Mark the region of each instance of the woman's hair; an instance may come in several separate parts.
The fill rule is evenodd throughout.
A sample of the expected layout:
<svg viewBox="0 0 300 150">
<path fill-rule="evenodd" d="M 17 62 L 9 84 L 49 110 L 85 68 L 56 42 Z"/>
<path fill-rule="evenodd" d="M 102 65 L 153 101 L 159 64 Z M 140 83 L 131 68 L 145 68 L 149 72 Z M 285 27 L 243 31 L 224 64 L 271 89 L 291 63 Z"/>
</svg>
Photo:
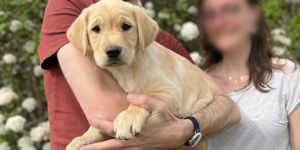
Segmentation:
<svg viewBox="0 0 300 150">
<path fill-rule="evenodd" d="M 273 88 L 269 86 L 268 83 L 272 77 L 273 71 L 275 69 L 282 70 L 283 65 L 275 65 L 272 61 L 273 58 L 279 58 L 280 59 L 284 57 L 277 56 L 272 50 L 273 46 L 273 40 L 270 33 L 270 28 L 265 18 L 261 12 L 260 18 L 257 24 L 257 32 L 252 36 L 252 40 L 251 51 L 248 60 L 249 77 L 249 81 L 248 86 L 252 82 L 257 90 L 264 93 L 268 92 Z M 208 41 L 203 25 L 200 22 L 199 28 L 203 34 L 200 35 L 199 40 L 200 48 L 203 54 L 205 54 L 206 58 L 201 68 L 204 70 L 207 70 L 215 64 L 221 61 L 223 58 L 222 54 Z M 259 0 L 247 0 L 250 5 L 260 5 Z M 198 7 L 199 12 L 199 16 L 201 16 L 201 9 L 203 0 L 199 0 Z"/>
</svg>

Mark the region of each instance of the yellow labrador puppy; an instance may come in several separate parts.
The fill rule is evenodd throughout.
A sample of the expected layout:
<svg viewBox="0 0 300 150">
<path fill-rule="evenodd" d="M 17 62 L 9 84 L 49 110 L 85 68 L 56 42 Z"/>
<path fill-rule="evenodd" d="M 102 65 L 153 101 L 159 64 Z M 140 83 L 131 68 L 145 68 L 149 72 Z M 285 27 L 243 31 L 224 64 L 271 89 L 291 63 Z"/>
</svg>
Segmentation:
<svg viewBox="0 0 300 150">
<path fill-rule="evenodd" d="M 195 67 L 185 58 L 155 42 L 157 35 L 160 30 L 156 22 L 146 15 L 143 10 L 137 6 L 118 0 L 102 0 L 84 10 L 72 25 L 67 33 L 67 37 L 74 46 L 85 54 L 89 46 L 94 50 L 94 57 L 96 64 L 100 67 L 109 71 L 126 93 L 134 93 L 143 94 L 160 101 L 164 102 L 168 109 L 178 118 L 188 116 L 202 109 L 213 100 L 213 95 L 208 86 Z M 150 114 L 147 110 L 130 104 L 128 109 L 119 114 L 113 123 L 117 138 L 125 140 L 134 138 L 141 131 L 144 124 Z M 97 129 L 90 127 L 90 129 L 82 136 L 75 139 L 68 145 L 67 150 L 76 150 L 86 144 L 99 142 L 103 136 Z"/>
</svg>

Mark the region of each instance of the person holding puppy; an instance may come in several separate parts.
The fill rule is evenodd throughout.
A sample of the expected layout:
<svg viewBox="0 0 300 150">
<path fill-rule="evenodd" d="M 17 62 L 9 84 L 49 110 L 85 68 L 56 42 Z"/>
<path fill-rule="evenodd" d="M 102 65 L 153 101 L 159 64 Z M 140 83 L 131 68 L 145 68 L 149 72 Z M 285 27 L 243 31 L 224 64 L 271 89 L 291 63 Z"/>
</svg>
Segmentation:
<svg viewBox="0 0 300 150">
<path fill-rule="evenodd" d="M 200 29 L 202 30 L 200 39 L 201 49 L 205 50 L 206 60 L 202 67 L 218 84 L 239 106 L 242 117 L 240 123 L 225 131 L 220 134 L 206 140 L 206 150 L 300 150 L 300 68 L 299 63 L 290 59 L 275 55 L 272 49 L 272 39 L 269 27 L 260 9 L 259 0 L 199 0 L 199 17 L 201 20 Z M 134 142 L 142 137 L 136 137 L 138 139 L 122 143 L 117 140 L 111 140 L 83 147 L 82 149 L 135 149 Z M 104 121 L 99 120 L 92 123 L 95 127 L 98 125 L 100 129 L 109 131 L 110 124 Z"/>
<path fill-rule="evenodd" d="M 96 67 L 93 61 L 93 51 L 89 48 L 86 53 L 88 57 L 83 57 L 82 53 L 70 44 L 65 33 L 83 9 L 98 1 L 86 0 L 72 0 L 68 1 L 54 0 L 50 0 L 46 9 L 44 22 L 42 28 L 41 43 L 39 47 L 39 54 L 41 62 L 41 66 L 45 69 L 45 87 L 48 103 L 51 134 L 51 147 L 56 150 L 63 150 L 72 139 L 81 135 L 89 128 L 89 122 L 91 125 L 100 119 L 104 122 L 93 127 L 101 129 L 112 123 L 119 113 L 126 109 L 130 103 L 145 108 L 152 113 L 141 133 L 135 140 L 135 145 L 142 149 L 185 149 L 184 143 L 193 135 L 194 127 L 191 121 L 176 118 L 166 109 L 162 103 L 145 96 L 131 93 L 127 95 L 107 71 Z M 214 101 L 204 109 L 192 115 L 200 125 L 201 131 L 203 135 L 203 139 L 213 136 L 240 122 L 240 114 L 236 103 L 229 99 L 225 94 L 208 75 L 198 68 L 199 71 L 210 87 L 214 95 Z M 193 63 L 187 52 L 177 40 L 169 34 L 160 31 L 156 41 L 161 44 L 188 59 Z M 101 140 L 107 140 L 114 136 L 110 127 L 102 131 L 109 136 Z M 126 1 L 137 5 L 137 0 Z M 196 148 L 200 150 L 203 144 L 198 144 Z"/>
</svg>

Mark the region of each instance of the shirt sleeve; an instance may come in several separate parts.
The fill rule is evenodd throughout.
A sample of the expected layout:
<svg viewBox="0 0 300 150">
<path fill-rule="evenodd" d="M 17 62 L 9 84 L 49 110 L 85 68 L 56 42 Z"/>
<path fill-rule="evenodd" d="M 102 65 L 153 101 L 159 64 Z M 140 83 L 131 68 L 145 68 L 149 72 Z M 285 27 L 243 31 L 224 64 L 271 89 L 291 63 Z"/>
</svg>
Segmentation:
<svg viewBox="0 0 300 150">
<path fill-rule="evenodd" d="M 300 70 L 299 65 L 295 66 L 295 63 L 289 60 L 282 60 L 280 61 L 285 63 L 283 63 L 284 65 L 283 70 L 286 76 L 288 76 L 289 89 L 285 89 L 288 91 L 287 97 L 286 108 L 286 110 L 289 116 L 293 111 L 300 103 Z"/>
<path fill-rule="evenodd" d="M 167 48 L 184 57 L 190 61 L 191 63 L 195 65 L 195 63 L 190 56 L 190 55 L 186 49 L 185 51 L 185 49 L 179 41 L 174 38 L 171 34 L 160 31 L 157 37 L 156 42 L 157 42 Z"/>
<path fill-rule="evenodd" d="M 52 61 L 57 61 L 55 54 L 61 47 L 69 42 L 66 35 L 67 30 L 79 15 L 84 8 L 84 5 L 81 0 L 49 0 L 46 8 L 42 27 L 41 32 L 41 39 L 40 44 L 38 48 L 38 52 L 42 68 L 48 70 L 51 65 Z"/>
</svg>

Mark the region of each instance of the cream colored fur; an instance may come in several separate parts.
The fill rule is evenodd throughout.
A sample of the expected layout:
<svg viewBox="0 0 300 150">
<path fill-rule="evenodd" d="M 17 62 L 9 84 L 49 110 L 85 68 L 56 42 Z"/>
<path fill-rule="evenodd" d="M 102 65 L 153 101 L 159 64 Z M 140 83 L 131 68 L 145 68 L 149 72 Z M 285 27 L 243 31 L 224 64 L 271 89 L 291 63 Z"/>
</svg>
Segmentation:
<svg viewBox="0 0 300 150">
<path fill-rule="evenodd" d="M 160 101 L 164 102 L 169 110 L 177 117 L 186 117 L 202 109 L 213 100 L 213 96 L 210 89 L 195 67 L 185 58 L 155 42 L 155 39 L 159 31 L 157 23 L 147 16 L 141 8 L 118 0 L 103 0 L 85 9 L 82 13 L 72 25 L 68 31 L 67 35 L 71 43 L 85 54 L 89 45 L 94 51 L 94 58 L 97 65 L 102 68 L 110 71 L 113 76 L 126 93 L 134 93 L 143 94 Z M 132 139 L 141 131 L 144 124 L 150 114 L 147 110 L 136 106 L 130 105 L 128 109 L 122 112 L 114 121 L 114 130 L 118 139 Z M 82 136 L 75 139 L 67 146 L 67 150 L 77 150 L 84 145 L 102 141 L 104 135 L 95 128 L 92 127 Z M 122 48 L 119 62 L 111 64 L 109 59 L 104 52 L 105 48 L 110 46 L 118 46 Z M 124 23 L 133 27 L 129 30 L 124 32 L 121 27 Z M 91 30 L 98 25 L 102 30 L 98 33 Z"/>
</svg>

